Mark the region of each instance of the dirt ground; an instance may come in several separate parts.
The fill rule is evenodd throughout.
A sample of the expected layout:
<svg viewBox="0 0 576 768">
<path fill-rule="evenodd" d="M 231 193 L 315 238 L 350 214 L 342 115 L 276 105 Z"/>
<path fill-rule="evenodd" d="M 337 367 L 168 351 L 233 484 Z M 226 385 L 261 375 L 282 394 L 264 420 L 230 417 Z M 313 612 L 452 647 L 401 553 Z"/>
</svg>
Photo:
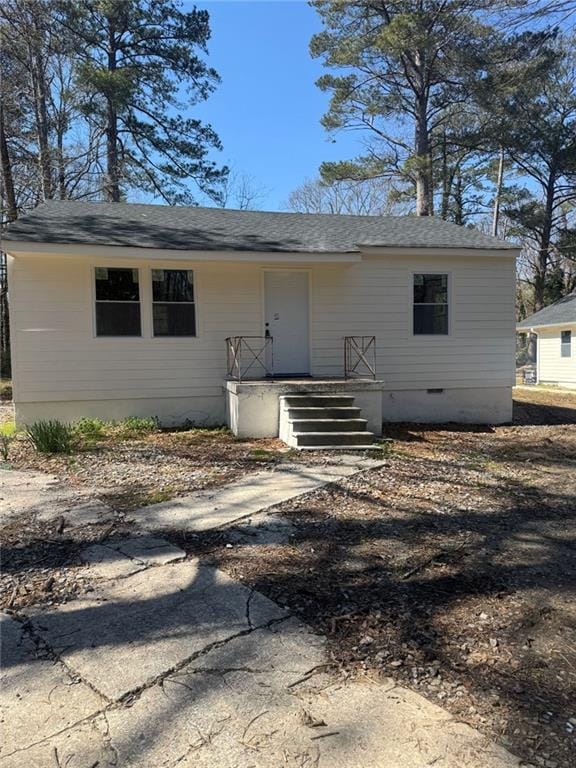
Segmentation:
<svg viewBox="0 0 576 768">
<path fill-rule="evenodd" d="M 227 429 L 192 429 L 176 431 L 153 431 L 149 433 L 122 435 L 112 429 L 103 439 L 81 441 L 70 455 L 37 453 L 24 434 L 19 435 L 10 448 L 8 467 L 18 470 L 34 470 L 52 474 L 68 485 L 79 490 L 95 490 L 100 499 L 122 513 L 148 504 L 159 502 L 197 490 L 227 483 L 250 472 L 259 471 L 268 464 L 281 460 L 288 448 L 277 440 L 238 440 Z M 8 409 L 4 406 L 5 421 Z"/>
<path fill-rule="evenodd" d="M 216 547 L 212 555 L 220 567 L 290 608 L 320 632 L 329 635 L 334 666 L 352 675 L 391 676 L 435 701 L 535 765 L 574 767 L 576 758 L 576 394 L 521 388 L 515 393 L 515 426 L 491 428 L 459 428 L 400 425 L 386 431 L 392 440 L 385 467 L 278 507 L 277 511 L 297 526 L 291 544 L 255 548 L 248 546 Z"/>
<path fill-rule="evenodd" d="M 239 542 L 232 529 L 179 539 L 179 545 L 278 601 L 329 638 L 334 668 L 346 676 L 392 677 L 430 698 L 532 763 L 550 768 L 574 768 L 576 751 L 576 393 L 522 386 L 515 390 L 514 425 L 492 428 L 395 424 L 386 431 L 385 466 L 275 508 L 295 526 L 289 543 L 251 545 Z M 136 502 L 159 500 L 211 484 L 229 482 L 239 475 L 284 459 L 278 441 L 236 441 L 229 434 L 197 430 L 189 432 L 155 433 L 137 440 L 101 445 L 70 457 L 41 459 L 22 443 L 12 463 L 19 469 L 42 469 L 77 487 L 105 489 L 98 496 L 120 514 L 110 525 L 89 525 L 74 531 L 60 530 L 58 520 L 27 529 L 12 522 L 0 534 L 11 555 L 0 584 L 0 605 L 10 607 L 69 600 L 83 590 L 78 548 L 130 527 L 129 512 Z M 322 461 L 321 453 L 299 457 L 306 461 Z"/>
</svg>

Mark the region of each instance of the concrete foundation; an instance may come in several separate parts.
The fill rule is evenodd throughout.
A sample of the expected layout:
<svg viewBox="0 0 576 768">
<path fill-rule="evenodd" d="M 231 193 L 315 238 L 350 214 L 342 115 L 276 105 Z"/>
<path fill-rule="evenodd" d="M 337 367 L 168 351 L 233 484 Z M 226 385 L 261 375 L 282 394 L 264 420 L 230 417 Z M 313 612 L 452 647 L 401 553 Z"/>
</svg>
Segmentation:
<svg viewBox="0 0 576 768">
<path fill-rule="evenodd" d="M 56 419 L 70 424 L 83 418 L 97 418 L 107 421 L 122 420 L 131 416 L 143 418 L 156 417 L 162 426 L 180 426 L 188 422 L 197 426 L 219 426 L 225 424 L 225 401 L 221 391 L 212 396 L 194 397 L 90 400 L 81 401 L 27 402 L 15 401 L 15 422 L 20 426 L 33 423 L 39 420 Z"/>
<path fill-rule="evenodd" d="M 508 387 L 394 390 L 385 390 L 382 381 L 362 380 L 304 380 L 265 380 L 242 382 L 228 381 L 212 395 L 174 398 L 111 399 L 76 401 L 31 402 L 15 401 L 15 417 L 18 425 L 22 426 L 46 419 L 57 419 L 66 423 L 71 423 L 87 417 L 110 421 L 121 420 L 130 416 L 157 418 L 162 426 L 180 426 L 187 423 L 197 426 L 219 426 L 227 423 L 238 437 L 266 438 L 279 436 L 279 395 L 311 393 L 345 394 L 354 396 L 356 405 L 362 410 L 362 417 L 368 421 L 367 429 L 377 435 L 382 434 L 382 422 L 463 423 L 506 423 L 512 421 L 512 388 Z"/>
<path fill-rule="evenodd" d="M 388 422 L 444 423 L 450 422 L 474 424 L 496 424 L 512 422 L 512 387 L 490 388 L 465 388 L 459 389 L 387 391 L 383 392 L 383 421 Z"/>
<path fill-rule="evenodd" d="M 280 411 L 279 399 L 281 395 L 298 394 L 344 394 L 353 396 L 358 407 L 362 409 L 362 417 L 368 421 L 367 429 L 377 435 L 382 434 L 382 394 L 383 382 L 370 380 L 264 380 L 242 382 L 230 381 L 226 383 L 226 416 L 228 425 L 235 435 L 242 438 L 251 437 L 259 438 L 278 437 L 279 433 Z"/>
</svg>

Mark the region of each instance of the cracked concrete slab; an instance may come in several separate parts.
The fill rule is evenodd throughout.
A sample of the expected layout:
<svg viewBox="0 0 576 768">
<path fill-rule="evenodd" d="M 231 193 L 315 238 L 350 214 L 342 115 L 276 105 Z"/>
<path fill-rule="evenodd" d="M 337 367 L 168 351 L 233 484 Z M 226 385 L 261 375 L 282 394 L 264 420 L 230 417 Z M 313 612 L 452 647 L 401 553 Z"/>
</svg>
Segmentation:
<svg viewBox="0 0 576 768">
<path fill-rule="evenodd" d="M 142 562 L 148 566 L 155 565 L 162 565 L 177 561 L 186 558 L 186 553 L 182 549 L 172 544 L 165 539 L 144 536 L 110 543 L 106 545 L 127 556 Z"/>
<path fill-rule="evenodd" d="M 132 513 L 135 520 L 146 529 L 155 530 L 175 528 L 188 531 L 205 531 L 232 523 L 258 513 L 267 508 L 321 487 L 326 484 L 352 475 L 360 471 L 380 466 L 383 462 L 351 456 L 345 456 L 325 466 L 285 465 L 278 469 L 252 474 L 220 489 L 200 491 L 185 497 L 141 508 Z"/>
<path fill-rule="evenodd" d="M 214 768 L 265 768 L 315 766 L 319 768 L 418 768 L 437 764 L 447 768 L 519 768 L 520 761 L 469 727 L 454 720 L 448 713 L 414 693 L 395 686 L 393 682 L 337 682 L 325 673 L 324 641 L 292 617 L 265 628 L 257 629 L 216 647 L 141 692 L 128 703 L 110 706 L 106 711 L 51 738 L 41 740 L 1 762 L 7 768 L 44 768 L 52 764 L 78 768 L 122 766 L 126 768 Z"/>
<path fill-rule="evenodd" d="M 68 665 L 108 698 L 117 699 L 138 688 L 216 643 L 227 641 L 236 635 L 286 616 L 285 611 L 259 593 L 255 593 L 213 568 L 201 565 L 196 561 L 187 561 L 156 568 L 150 568 L 116 581 L 104 581 L 86 598 L 58 606 L 51 611 L 39 610 L 30 613 L 31 623 L 35 630 Z"/>
<path fill-rule="evenodd" d="M 418 768 L 434 764 L 449 768 L 517 768 L 519 761 L 470 728 L 453 720 L 446 712 L 413 693 L 388 682 L 383 684 L 356 682 L 336 683 L 320 671 L 325 660 L 322 641 L 297 622 L 291 619 L 272 628 L 259 630 L 215 649 L 163 681 L 162 685 L 147 689 L 129 710 L 112 710 L 108 714 L 110 738 L 121 765 L 130 768 L 145 765 L 198 768 L 266 768 L 312 766 L 320 768 Z"/>
<path fill-rule="evenodd" d="M 1 768 L 120 768 L 116 754 L 108 739 L 108 725 L 104 716 L 100 715 L 45 740 L 39 741 L 0 760 Z"/>
<path fill-rule="evenodd" d="M 186 554 L 183 550 L 164 539 L 144 536 L 114 541 L 108 541 L 88 547 L 80 553 L 81 560 L 89 566 L 89 573 L 93 578 L 104 579 L 124 578 L 148 567 L 168 564 L 185 558 Z"/>
<path fill-rule="evenodd" d="M 0 635 L 2 642 L 2 668 L 0 675 L 0 763 L 9 753 L 25 748 L 55 733 L 67 728 L 98 711 L 106 704 L 105 700 L 67 670 L 63 665 L 41 654 L 34 643 L 27 635 L 21 623 L 5 615 L 0 615 Z M 31 765 L 23 761 L 21 765 Z"/>
<path fill-rule="evenodd" d="M 80 559 L 89 566 L 88 570 L 91 577 L 101 579 L 109 579 L 126 577 L 135 573 L 145 568 L 146 564 L 142 562 L 132 559 L 113 548 L 102 544 L 95 544 L 83 550 L 80 554 Z"/>
<path fill-rule="evenodd" d="M 69 528 L 74 528 L 92 524 L 99 524 L 113 519 L 116 516 L 111 507 L 97 500 L 91 500 L 81 504 L 75 504 L 69 509 L 64 510 L 63 514 L 66 524 Z M 53 519 L 54 515 L 52 509 L 45 509 L 38 513 L 38 519 L 45 520 Z"/>
<path fill-rule="evenodd" d="M 66 527 L 75 528 L 90 524 L 103 522 L 115 517 L 113 510 L 105 504 L 93 498 L 94 489 L 85 491 L 65 486 L 57 477 L 38 472 L 9 470 L 0 472 L 0 523 L 6 524 L 23 516 L 31 516 L 40 520 L 49 521 L 64 518 Z"/>
</svg>

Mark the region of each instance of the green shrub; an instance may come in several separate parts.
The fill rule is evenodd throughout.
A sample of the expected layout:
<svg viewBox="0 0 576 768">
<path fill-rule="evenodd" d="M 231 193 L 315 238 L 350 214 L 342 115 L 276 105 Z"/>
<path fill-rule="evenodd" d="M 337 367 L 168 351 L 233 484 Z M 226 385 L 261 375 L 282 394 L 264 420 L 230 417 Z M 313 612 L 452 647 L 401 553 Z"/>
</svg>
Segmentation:
<svg viewBox="0 0 576 768">
<path fill-rule="evenodd" d="M 132 416 L 125 419 L 117 425 L 121 434 L 126 436 L 146 434 L 155 431 L 158 427 L 158 423 L 157 419 L 152 417 L 148 418 L 143 418 Z"/>
<path fill-rule="evenodd" d="M 15 438 L 17 431 L 15 423 L 4 423 L 0 425 L 0 455 L 4 461 L 8 461 L 10 445 Z"/>
<path fill-rule="evenodd" d="M 12 401 L 12 383 L 10 379 L 0 379 L 0 401 Z M 0 364 L 0 370 L 4 370 L 4 366 Z"/>
<path fill-rule="evenodd" d="M 83 418 L 77 422 L 71 427 L 74 434 L 86 440 L 91 441 L 99 440 L 104 438 L 106 425 L 102 420 L 95 418 Z"/>
<path fill-rule="evenodd" d="M 51 420 L 47 421 L 41 420 L 27 427 L 27 434 L 33 445 L 36 450 L 43 453 L 71 453 L 73 442 L 73 431 L 71 427 L 57 420 Z"/>
</svg>

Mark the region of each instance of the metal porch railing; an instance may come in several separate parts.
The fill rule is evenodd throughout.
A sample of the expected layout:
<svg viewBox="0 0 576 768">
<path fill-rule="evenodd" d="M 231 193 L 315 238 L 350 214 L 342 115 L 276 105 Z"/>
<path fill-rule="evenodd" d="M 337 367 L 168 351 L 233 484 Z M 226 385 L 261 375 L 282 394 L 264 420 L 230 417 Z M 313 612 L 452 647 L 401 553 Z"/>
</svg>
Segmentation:
<svg viewBox="0 0 576 768">
<path fill-rule="evenodd" d="M 227 358 L 227 378 L 240 382 L 248 378 L 256 379 L 266 377 L 272 377 L 274 372 L 273 359 L 273 336 L 237 336 L 226 338 Z"/>
<path fill-rule="evenodd" d="M 367 378 L 376 379 L 376 340 L 375 336 L 346 336 L 344 339 L 344 373 L 345 379 L 356 378 Z"/>
</svg>

